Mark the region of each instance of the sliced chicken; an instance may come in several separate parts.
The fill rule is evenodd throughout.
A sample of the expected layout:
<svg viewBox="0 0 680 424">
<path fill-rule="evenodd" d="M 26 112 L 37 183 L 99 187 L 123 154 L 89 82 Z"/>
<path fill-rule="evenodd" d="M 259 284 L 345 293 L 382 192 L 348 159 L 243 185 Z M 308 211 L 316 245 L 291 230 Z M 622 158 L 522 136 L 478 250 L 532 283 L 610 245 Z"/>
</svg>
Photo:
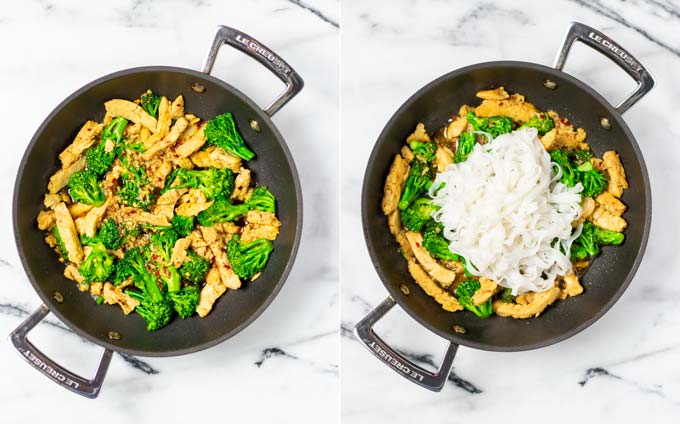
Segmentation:
<svg viewBox="0 0 680 424">
<path fill-rule="evenodd" d="M 597 204 L 613 215 L 620 216 L 624 213 L 626 209 L 626 205 L 609 192 L 605 191 L 596 197 L 595 202 L 596 200 Z"/>
<path fill-rule="evenodd" d="M 454 281 L 456 276 L 455 272 L 444 267 L 437 262 L 422 245 L 422 234 L 414 232 L 407 232 L 405 235 L 409 242 L 414 255 L 424 270 L 433 278 L 437 281 L 445 288 L 449 287 Z"/>
<path fill-rule="evenodd" d="M 37 225 L 40 230 L 49 230 L 55 226 L 56 222 L 55 212 L 52 209 L 47 211 L 40 211 L 37 218 Z"/>
<path fill-rule="evenodd" d="M 406 142 L 415 141 L 427 142 L 431 141 L 423 123 L 418 123 L 413 133 L 407 137 Z"/>
<path fill-rule="evenodd" d="M 62 168 L 66 168 L 78 160 L 84 152 L 88 149 L 95 143 L 97 135 L 101 132 L 103 125 L 93 121 L 87 121 L 77 134 L 73 142 L 63 151 L 59 154 L 59 158 L 62 164 Z"/>
<path fill-rule="evenodd" d="M 171 107 L 171 115 L 172 119 L 177 119 L 183 116 L 184 114 L 184 99 L 182 95 L 180 95 L 176 97 L 176 99 L 172 102 Z"/>
<path fill-rule="evenodd" d="M 512 94 L 507 99 L 499 100 L 483 100 L 481 104 L 475 108 L 475 115 L 482 117 L 507 116 L 514 121 L 524 123 L 528 121 L 538 113 L 537 109 L 530 103 L 524 102 L 524 96 L 517 94 Z"/>
<path fill-rule="evenodd" d="M 480 285 L 480 289 L 477 290 L 471 298 L 472 302 L 476 305 L 480 305 L 488 301 L 496 292 L 499 286 L 496 282 L 490 279 L 483 277 L 479 278 Z"/>
<path fill-rule="evenodd" d="M 58 229 L 60 237 L 62 239 L 70 261 L 78 265 L 83 261 L 84 254 L 74 222 L 65 203 L 61 202 L 54 207 L 56 226 Z"/>
<path fill-rule="evenodd" d="M 200 293 L 198 305 L 196 309 L 197 314 L 201 317 L 206 317 L 211 310 L 216 300 L 225 293 L 227 289 L 226 285 L 222 281 L 219 271 L 215 267 L 211 268 L 206 277 L 206 283 Z"/>
<path fill-rule="evenodd" d="M 98 207 L 93 208 L 83 217 L 78 218 L 75 220 L 76 228 L 79 233 L 87 236 L 92 238 L 96 234 L 97 228 L 101 222 L 102 218 L 106 211 L 110 200 L 108 198 L 105 203 Z"/>
<path fill-rule="evenodd" d="M 48 192 L 53 194 L 58 192 L 67 185 L 71 176 L 77 172 L 82 171 L 85 167 L 86 164 L 84 155 L 82 156 L 67 167 L 60 169 L 51 176 L 48 185 Z"/>
<path fill-rule="evenodd" d="M 251 170 L 244 168 L 240 168 L 239 172 L 234 181 L 235 187 L 231 195 L 231 198 L 240 201 L 245 201 L 251 181 Z"/>
<path fill-rule="evenodd" d="M 206 124 L 202 124 L 199 128 L 193 135 L 187 139 L 178 143 L 175 149 L 175 153 L 180 157 L 188 157 L 199 150 L 205 144 L 206 140 L 204 133 L 205 125 Z"/>
<path fill-rule="evenodd" d="M 622 232 L 627 226 L 626 220 L 619 216 L 614 215 L 604 208 L 600 206 L 596 208 L 592 215 L 589 219 L 595 224 L 600 227 L 605 229 L 617 232 Z"/>
<path fill-rule="evenodd" d="M 385 215 L 388 215 L 394 211 L 397 207 L 400 199 L 403 186 L 408 176 L 410 166 L 400 155 L 396 155 L 392 164 L 385 182 L 384 191 L 384 196 L 382 202 L 382 208 Z"/>
<path fill-rule="evenodd" d="M 438 146 L 436 152 L 436 164 L 438 173 L 444 172 L 449 165 L 453 163 L 453 152 L 447 147 L 442 146 Z"/>
<path fill-rule="evenodd" d="M 417 284 L 424 290 L 426 294 L 432 297 L 440 304 L 441 304 L 443 309 L 452 312 L 458 311 L 463 309 L 456 298 L 452 295 L 444 290 L 436 284 L 422 268 L 413 260 L 408 260 L 408 269 Z"/>
<path fill-rule="evenodd" d="M 501 100 L 508 99 L 510 96 L 502 86 L 492 90 L 483 90 L 476 93 L 476 97 L 486 100 Z"/>
<path fill-rule="evenodd" d="M 114 117 L 120 116 L 134 123 L 139 123 L 150 130 L 155 132 L 157 125 L 157 120 L 146 112 L 142 107 L 130 101 L 121 99 L 114 99 L 105 102 L 105 107 L 108 114 Z"/>
<path fill-rule="evenodd" d="M 129 314 L 141 303 L 124 292 L 118 287 L 114 287 L 110 282 L 105 282 L 103 288 L 103 292 L 102 294 L 104 303 L 110 305 L 119 304 L 125 315 Z"/>
<path fill-rule="evenodd" d="M 213 203 L 213 201 L 208 201 L 202 191 L 195 189 L 190 189 L 188 192 L 180 197 L 179 205 L 175 209 L 175 214 L 182 216 L 196 216 L 202 211 L 208 209 Z"/>
<path fill-rule="evenodd" d="M 181 116 L 174 124 L 168 133 L 162 138 L 155 143 L 142 154 L 142 159 L 148 160 L 152 158 L 159 152 L 169 147 L 176 142 L 180 135 L 186 128 L 188 124 L 187 120 Z"/>
<path fill-rule="evenodd" d="M 524 319 L 538 316 L 551 304 L 560 296 L 560 290 L 557 286 L 545 291 L 536 293 L 530 293 L 525 296 L 527 304 L 507 303 L 500 300 L 493 301 L 493 308 L 495 313 L 500 316 Z"/>
<path fill-rule="evenodd" d="M 603 167 L 609 178 L 609 182 L 607 191 L 617 198 L 620 198 L 623 193 L 623 190 L 629 188 L 624 169 L 618 154 L 614 151 L 606 151 L 603 156 Z"/>
<path fill-rule="evenodd" d="M 241 240 L 244 242 L 250 242 L 262 238 L 274 241 L 278 236 L 281 223 L 278 219 L 275 214 L 268 212 L 254 210 L 248 212 L 245 218 L 247 223 L 242 232 Z"/>
</svg>

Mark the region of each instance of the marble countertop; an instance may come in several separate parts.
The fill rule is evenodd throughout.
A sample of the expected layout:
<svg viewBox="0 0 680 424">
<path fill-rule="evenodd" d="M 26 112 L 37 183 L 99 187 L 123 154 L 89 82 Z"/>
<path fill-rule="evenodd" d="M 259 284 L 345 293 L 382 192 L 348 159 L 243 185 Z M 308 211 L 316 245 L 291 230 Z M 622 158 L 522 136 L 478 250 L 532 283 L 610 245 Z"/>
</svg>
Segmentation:
<svg viewBox="0 0 680 424">
<path fill-rule="evenodd" d="M 107 423 L 166 422 L 209 422 L 210 418 L 247 419 L 251 422 L 336 422 L 339 413 L 339 379 L 337 227 L 327 222 L 337 222 L 338 122 L 338 66 L 339 8 L 337 0 L 273 1 L 171 1 L 126 0 L 111 2 L 29 0 L 6 5 L 0 13 L 0 78 L 4 91 L 0 112 L 3 123 L 3 153 L 0 158 L 0 192 L 4 194 L 0 207 L 0 257 L 0 334 L 7 335 L 41 303 L 24 274 L 13 240 L 11 217 L 11 194 L 19 161 L 34 131 L 53 108 L 74 90 L 98 77 L 125 68 L 149 65 L 169 65 L 199 69 L 212 40 L 217 24 L 236 26 L 269 46 L 293 66 L 305 80 L 305 89 L 273 118 L 296 159 L 306 205 L 325 205 L 321 208 L 307 207 L 302 242 L 293 271 L 275 301 L 253 324 L 232 339 L 211 349 L 182 357 L 155 359 L 115 355 L 99 398 L 92 402 L 63 390 L 27 365 L 5 341 L 0 346 L 3 379 L 0 388 L 2 423 L 71 421 Z M 52 315 L 31 334 L 31 339 L 48 354 L 79 373 L 91 377 L 102 350 L 78 338 Z M 213 73 L 234 85 L 264 106 L 282 89 L 282 84 L 260 65 L 234 50 L 222 49 Z M 181 398 L 182 407 L 172 407 Z"/>
<path fill-rule="evenodd" d="M 426 422 L 466 423 L 499 418 L 506 422 L 671 422 L 680 415 L 680 290 L 676 281 L 680 267 L 680 254 L 674 245 L 680 237 L 676 208 L 680 175 L 680 131 L 675 123 L 679 112 L 677 71 L 680 67 L 680 3 L 666 0 L 530 1 L 497 0 L 456 2 L 426 1 L 365 2 L 357 0 L 342 1 L 341 85 L 342 136 L 341 161 L 341 198 L 342 402 L 343 422 L 352 424 L 380 422 L 401 423 Z M 654 214 L 648 248 L 636 277 L 619 302 L 600 320 L 582 333 L 551 347 L 519 353 L 491 353 L 460 347 L 446 387 L 438 394 L 414 386 L 378 361 L 355 340 L 350 329 L 388 295 L 374 270 L 363 239 L 360 214 L 360 191 L 366 160 L 380 131 L 397 108 L 423 85 L 448 71 L 477 62 L 508 59 L 551 64 L 570 21 L 579 21 L 601 30 L 634 54 L 654 75 L 657 86 L 649 95 L 625 113 L 625 119 L 638 140 L 646 161 L 653 189 Z M 397 307 L 376 328 L 387 341 L 425 365 L 440 361 L 446 342 L 421 326 Z M 614 104 L 635 87 L 631 79 L 605 59 L 580 44 L 573 49 L 565 70 L 594 87 Z"/>
</svg>

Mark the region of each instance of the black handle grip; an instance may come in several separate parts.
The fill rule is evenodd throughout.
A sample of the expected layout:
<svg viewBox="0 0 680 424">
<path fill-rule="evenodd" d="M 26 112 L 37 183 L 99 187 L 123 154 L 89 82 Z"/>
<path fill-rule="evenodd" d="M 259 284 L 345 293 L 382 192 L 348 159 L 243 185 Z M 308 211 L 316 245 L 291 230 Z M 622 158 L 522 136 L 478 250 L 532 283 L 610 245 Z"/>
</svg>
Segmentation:
<svg viewBox="0 0 680 424">
<path fill-rule="evenodd" d="M 42 305 L 10 334 L 12 344 L 26 361 L 43 374 L 59 385 L 79 395 L 92 399 L 96 398 L 100 391 L 112 357 L 113 351 L 105 349 L 100 361 L 94 378 L 90 380 L 82 377 L 68 370 L 48 357 L 38 349 L 28 340 L 27 335 L 42 319 L 49 314 L 49 309 L 44 305 Z"/>
<path fill-rule="evenodd" d="M 571 47 L 575 41 L 580 41 L 602 54 L 614 62 L 618 66 L 630 75 L 637 83 L 637 88 L 615 107 L 619 113 L 623 113 L 638 101 L 652 89 L 654 85 L 654 79 L 644 66 L 633 56 L 626 50 L 607 36 L 591 27 L 577 22 L 572 22 L 563 41 L 562 45 L 555 60 L 554 68 L 562 70 L 566 62 Z"/>
<path fill-rule="evenodd" d="M 302 90 L 304 83 L 302 79 L 294 69 L 279 56 L 263 44 L 246 34 L 233 28 L 225 26 L 219 26 L 212 45 L 202 68 L 202 72 L 210 74 L 219 51 L 221 47 L 225 43 L 239 50 L 253 58 L 262 64 L 286 84 L 285 90 L 274 99 L 264 110 L 267 115 L 272 116 L 289 101 Z"/>
<path fill-rule="evenodd" d="M 450 342 L 438 371 L 433 374 L 408 360 L 387 344 L 374 332 L 373 328 L 376 323 L 389 312 L 396 303 L 391 297 L 389 297 L 372 311 L 355 326 L 354 333 L 359 340 L 371 353 L 397 373 L 412 382 L 429 390 L 437 392 L 441 390 L 448 378 L 458 348 L 457 344 Z"/>
</svg>

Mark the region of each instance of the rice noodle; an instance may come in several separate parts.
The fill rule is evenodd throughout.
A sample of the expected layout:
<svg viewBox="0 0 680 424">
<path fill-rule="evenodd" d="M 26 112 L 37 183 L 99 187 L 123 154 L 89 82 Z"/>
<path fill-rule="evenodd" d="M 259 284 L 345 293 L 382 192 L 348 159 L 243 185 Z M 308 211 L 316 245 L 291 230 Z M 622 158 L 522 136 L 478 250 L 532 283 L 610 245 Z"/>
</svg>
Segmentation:
<svg viewBox="0 0 680 424">
<path fill-rule="evenodd" d="M 558 182 L 561 170 L 551 162 L 550 157 L 538 139 L 536 129 L 527 128 L 500 136 L 483 145 L 477 143 L 465 162 L 449 165 L 445 171 L 438 174 L 430 190 L 430 195 L 441 208 L 432 216 L 444 226 L 443 236 L 450 242 L 449 249 L 465 259 L 472 274 L 492 279 L 500 285 L 511 289 L 514 295 L 532 291 L 543 291 L 553 287 L 557 276 L 565 275 L 573 267 L 570 258 L 570 246 L 581 230 L 573 232 L 572 222 L 581 216 L 581 183 L 572 188 Z"/>
</svg>

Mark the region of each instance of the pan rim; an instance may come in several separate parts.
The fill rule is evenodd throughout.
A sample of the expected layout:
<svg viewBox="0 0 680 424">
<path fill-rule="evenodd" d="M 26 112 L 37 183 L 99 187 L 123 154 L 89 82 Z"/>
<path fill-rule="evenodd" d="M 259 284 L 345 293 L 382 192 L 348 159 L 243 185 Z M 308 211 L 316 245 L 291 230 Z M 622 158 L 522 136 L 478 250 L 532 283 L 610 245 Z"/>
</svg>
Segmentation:
<svg viewBox="0 0 680 424">
<path fill-rule="evenodd" d="M 362 223 L 364 238 L 372 263 L 379 277 L 389 294 L 403 310 L 426 329 L 451 342 L 478 350 L 500 352 L 515 352 L 531 350 L 549 346 L 565 340 L 581 332 L 596 322 L 610 310 L 628 288 L 638 269 L 646 249 L 651 225 L 652 205 L 651 188 L 647 168 L 640 148 L 634 136 L 620 113 L 601 95 L 589 85 L 567 73 L 544 65 L 531 62 L 502 60 L 477 63 L 459 68 L 438 77 L 423 86 L 402 103 L 390 118 L 380 133 L 369 156 L 366 169 L 363 178 L 361 199 Z M 605 107 L 627 136 L 640 167 L 645 195 L 646 211 L 641 244 L 630 270 L 614 295 L 594 316 L 577 326 L 554 337 L 534 343 L 510 347 L 493 345 L 467 340 L 453 332 L 449 333 L 440 330 L 410 308 L 403 300 L 401 291 L 388 279 L 378 261 L 377 251 L 381 248 L 374 244 L 369 235 L 368 203 L 371 202 L 368 184 L 369 176 L 374 172 L 378 149 L 385 141 L 388 131 L 400 117 L 403 111 L 420 98 L 423 94 L 442 82 L 474 71 L 493 67 L 514 67 L 538 70 L 567 80 L 580 88 Z"/>
<path fill-rule="evenodd" d="M 284 285 L 294 265 L 301 239 L 303 216 L 302 191 L 298 171 L 291 153 L 285 140 L 272 120 L 252 99 L 228 83 L 209 74 L 182 67 L 157 65 L 128 68 L 102 76 L 82 86 L 69 95 L 54 108 L 38 127 L 26 147 L 18 168 L 15 179 L 12 200 L 12 219 L 15 244 L 25 273 L 42 302 L 58 318 L 78 335 L 97 345 L 116 352 L 143 357 L 168 357 L 185 355 L 207 349 L 223 342 L 239 333 L 251 324 L 269 307 Z M 63 108 L 86 91 L 98 85 L 116 78 L 137 73 L 147 73 L 150 72 L 171 72 L 187 74 L 200 80 L 207 80 L 234 94 L 248 104 L 257 114 L 261 125 L 267 125 L 283 149 L 285 159 L 290 165 L 296 198 L 297 217 L 293 242 L 287 264 L 273 290 L 255 312 L 239 325 L 221 336 L 207 342 L 186 348 L 160 351 L 149 351 L 118 346 L 102 338 L 96 337 L 82 330 L 57 309 L 52 307 L 54 299 L 42 290 L 25 259 L 26 255 L 19 236 L 18 209 L 19 184 L 30 153 L 34 149 L 38 139 L 46 127 Z"/>
</svg>

